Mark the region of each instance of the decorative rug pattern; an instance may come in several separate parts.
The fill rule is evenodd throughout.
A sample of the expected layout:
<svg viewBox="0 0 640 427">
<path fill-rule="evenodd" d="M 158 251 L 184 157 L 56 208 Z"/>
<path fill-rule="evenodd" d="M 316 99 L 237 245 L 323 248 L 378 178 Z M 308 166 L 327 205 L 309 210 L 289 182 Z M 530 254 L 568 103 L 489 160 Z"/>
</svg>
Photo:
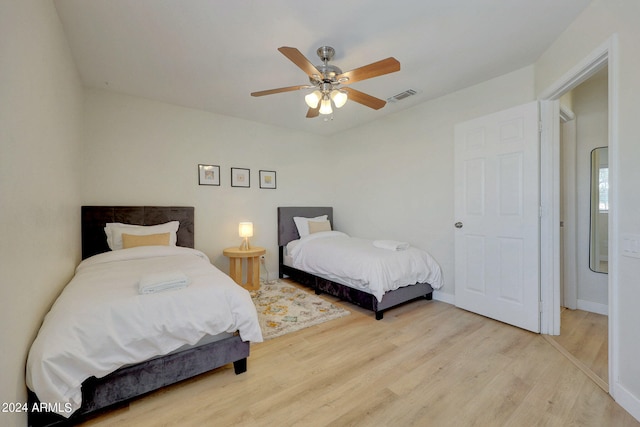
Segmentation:
<svg viewBox="0 0 640 427">
<path fill-rule="evenodd" d="M 277 281 L 273 283 L 262 284 L 259 290 L 251 291 L 251 296 L 256 307 L 264 340 L 270 339 L 308 327 L 348 315 L 350 312 L 327 301 L 315 295 L 283 282 Z"/>
</svg>

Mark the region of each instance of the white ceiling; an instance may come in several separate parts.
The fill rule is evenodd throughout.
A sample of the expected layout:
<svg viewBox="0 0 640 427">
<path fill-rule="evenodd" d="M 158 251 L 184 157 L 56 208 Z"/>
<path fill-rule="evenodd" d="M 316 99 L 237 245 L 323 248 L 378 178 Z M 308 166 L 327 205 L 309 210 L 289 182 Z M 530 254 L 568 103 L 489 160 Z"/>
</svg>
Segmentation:
<svg viewBox="0 0 640 427">
<path fill-rule="evenodd" d="M 327 135 L 368 122 L 451 92 L 532 64 L 588 4 L 590 0 L 327 0 L 320 1 L 282 0 L 54 0 L 82 80 L 86 86 L 105 89 L 212 112 L 313 133 Z M 306 118 L 305 91 L 296 91 L 255 98 L 250 92 L 308 83 L 307 75 L 276 50 L 282 46 L 296 47 L 314 64 L 321 63 L 315 50 L 324 44 L 334 47 L 337 53 L 331 63 L 346 71 L 392 56 L 402 64 L 399 72 L 355 83 L 351 87 L 384 100 L 408 89 L 417 90 L 417 95 L 375 111 L 350 101 L 329 120 Z"/>
</svg>

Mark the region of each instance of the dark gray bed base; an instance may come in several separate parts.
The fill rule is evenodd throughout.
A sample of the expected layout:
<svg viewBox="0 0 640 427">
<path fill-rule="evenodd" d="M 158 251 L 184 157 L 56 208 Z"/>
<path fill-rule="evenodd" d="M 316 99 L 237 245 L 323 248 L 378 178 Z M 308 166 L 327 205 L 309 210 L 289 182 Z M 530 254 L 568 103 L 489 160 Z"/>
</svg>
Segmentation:
<svg viewBox="0 0 640 427">
<path fill-rule="evenodd" d="M 71 426 L 139 397 L 164 387 L 190 378 L 233 362 L 236 375 L 246 371 L 250 344 L 241 340 L 239 336 L 235 335 L 228 338 L 205 345 L 154 359 L 138 364 L 122 368 L 100 379 L 93 377 L 86 380 L 82 386 L 83 405 L 68 419 L 52 412 L 30 412 L 28 418 L 29 426 Z M 39 404 L 37 396 L 28 390 L 28 407 L 33 408 L 34 404 Z"/>
<path fill-rule="evenodd" d="M 204 345 L 122 368 L 100 379 L 93 377 L 86 380 L 82 386 L 83 405 L 68 419 L 51 412 L 30 411 L 28 415 L 28 426 L 63 426 L 74 425 L 106 410 L 119 405 L 168 385 L 173 384 L 233 362 L 236 375 L 245 372 L 250 349 L 250 342 L 243 342 L 237 334 L 230 337 Z M 82 253 L 84 258 L 109 250 L 103 228 L 107 222 L 118 222 L 145 225 L 154 225 L 174 220 L 180 220 L 180 227 L 177 234 L 177 245 L 194 248 L 194 207 L 138 207 L 82 206 Z M 28 389 L 29 409 L 33 409 L 35 403 L 39 402 L 37 396 Z"/>
<path fill-rule="evenodd" d="M 313 288 L 316 294 L 326 293 L 374 312 L 376 320 L 383 320 L 383 311 L 419 298 L 432 299 L 433 289 L 428 283 L 420 283 L 404 287 L 385 293 L 380 303 L 376 297 L 370 294 L 286 265 L 284 263 L 284 248 L 290 241 L 300 238 L 293 220 L 293 216 L 314 217 L 322 215 L 327 215 L 333 227 L 333 209 L 329 207 L 278 207 L 278 213 L 279 275 L 280 279 L 286 276 L 304 285 Z"/>
</svg>

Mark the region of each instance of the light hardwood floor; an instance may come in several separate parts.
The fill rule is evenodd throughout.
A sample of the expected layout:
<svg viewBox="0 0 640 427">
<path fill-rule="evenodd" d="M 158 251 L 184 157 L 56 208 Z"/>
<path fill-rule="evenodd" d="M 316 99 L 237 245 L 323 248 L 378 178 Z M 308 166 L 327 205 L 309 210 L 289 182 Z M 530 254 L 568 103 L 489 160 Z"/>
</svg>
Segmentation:
<svg viewBox="0 0 640 427">
<path fill-rule="evenodd" d="M 329 297 L 325 297 L 351 311 L 348 316 L 261 343 L 252 345 L 247 372 L 236 377 L 231 365 L 167 388 L 85 423 L 86 426 L 370 426 L 636 426 L 640 425 L 588 377 L 542 337 L 456 308 L 446 303 L 422 300 L 413 302 L 385 313 L 383 321 L 376 321 L 371 313 Z"/>
<path fill-rule="evenodd" d="M 571 310 L 563 308 L 561 312 L 561 335 L 550 337 L 570 358 L 588 374 L 596 377 L 595 381 L 600 381 L 604 389 L 608 391 L 608 316 L 580 310 Z"/>
</svg>

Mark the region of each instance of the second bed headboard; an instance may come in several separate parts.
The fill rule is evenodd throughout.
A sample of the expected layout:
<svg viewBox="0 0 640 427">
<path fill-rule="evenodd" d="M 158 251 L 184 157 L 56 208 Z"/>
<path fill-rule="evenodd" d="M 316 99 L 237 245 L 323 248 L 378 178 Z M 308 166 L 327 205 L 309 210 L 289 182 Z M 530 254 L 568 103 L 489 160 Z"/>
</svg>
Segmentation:
<svg viewBox="0 0 640 427">
<path fill-rule="evenodd" d="M 299 239 L 299 236 L 293 217 L 305 217 L 310 218 L 328 214 L 328 219 L 333 227 L 333 207 L 278 207 L 278 246 L 286 246 L 286 244 L 293 240 Z"/>
<path fill-rule="evenodd" d="M 104 228 L 106 223 L 113 222 L 141 225 L 155 225 L 177 220 L 181 222 L 177 234 L 177 246 L 194 248 L 194 207 L 154 206 L 82 206 L 81 216 L 82 230 L 82 259 L 110 250 L 107 243 Z"/>
</svg>

